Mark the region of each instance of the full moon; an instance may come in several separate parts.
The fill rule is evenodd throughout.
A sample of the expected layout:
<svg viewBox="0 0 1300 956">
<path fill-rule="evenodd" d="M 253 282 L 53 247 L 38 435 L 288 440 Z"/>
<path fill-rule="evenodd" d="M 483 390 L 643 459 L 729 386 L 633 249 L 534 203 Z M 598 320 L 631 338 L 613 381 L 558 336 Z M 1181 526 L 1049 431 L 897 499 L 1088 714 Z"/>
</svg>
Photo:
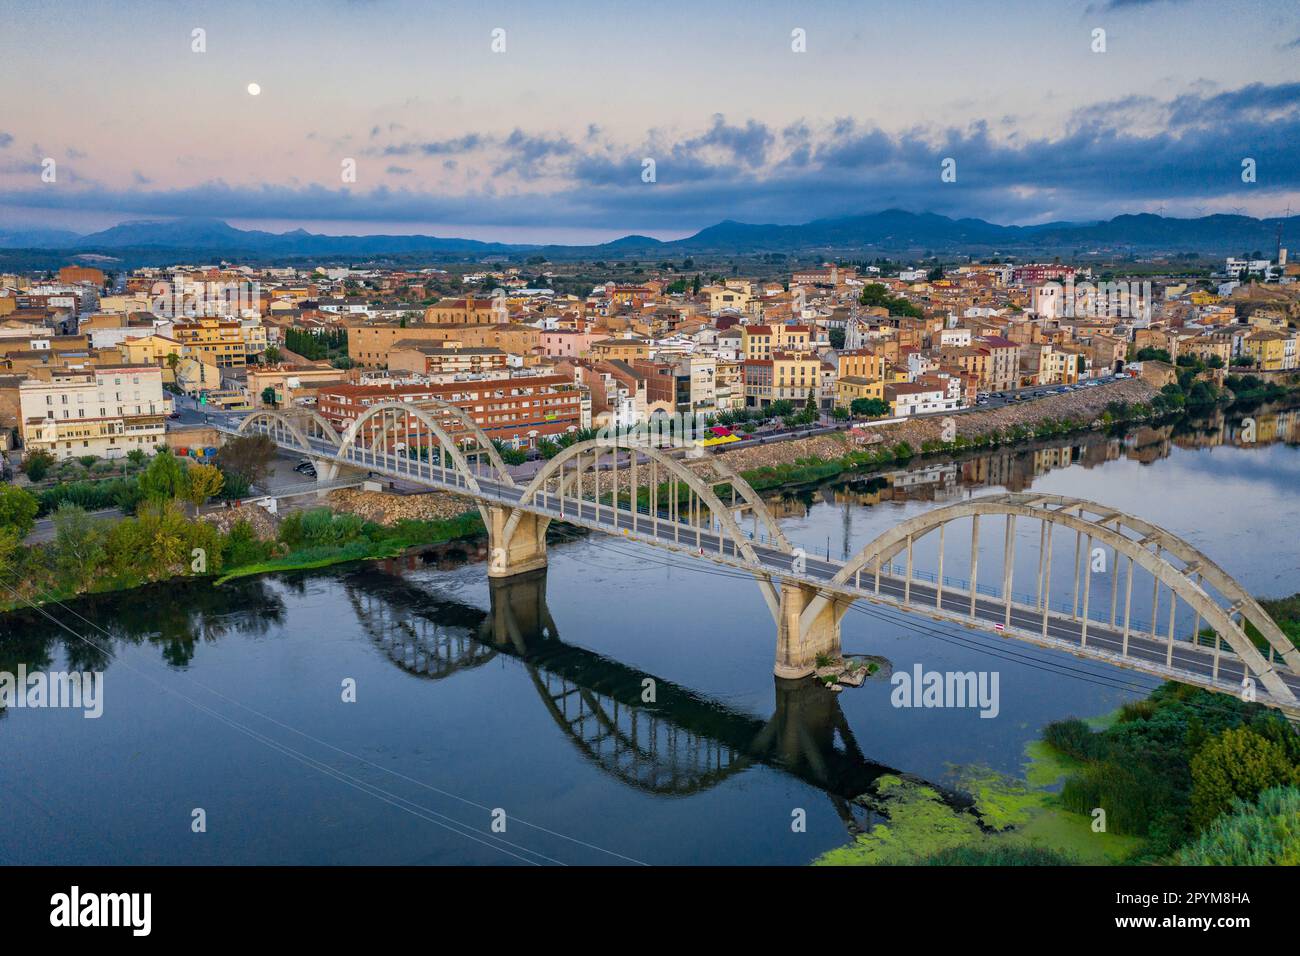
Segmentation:
<svg viewBox="0 0 1300 956">
<path fill-rule="evenodd" d="M 249 95 L 256 96 L 260 94 L 261 90 L 260 85 L 256 83 L 250 83 L 247 87 L 247 91 Z"/>
</svg>

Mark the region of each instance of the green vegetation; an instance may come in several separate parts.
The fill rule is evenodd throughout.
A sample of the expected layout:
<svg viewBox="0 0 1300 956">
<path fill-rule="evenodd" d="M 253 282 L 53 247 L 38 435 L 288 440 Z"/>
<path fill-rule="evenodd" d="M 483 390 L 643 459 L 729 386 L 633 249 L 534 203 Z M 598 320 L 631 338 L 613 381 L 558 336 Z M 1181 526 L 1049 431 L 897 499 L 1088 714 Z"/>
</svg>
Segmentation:
<svg viewBox="0 0 1300 956">
<path fill-rule="evenodd" d="M 486 533 L 480 515 L 472 511 L 451 519 L 431 521 L 404 520 L 390 526 L 365 521 L 353 515 L 335 513 L 326 507 L 290 514 L 281 524 L 276 542 L 260 542 L 245 523 L 237 523 L 227 537 L 223 557 L 230 561 L 217 583 L 248 575 L 287 570 L 314 568 L 357 560 L 392 557 L 412 547 L 430 545 L 479 536 Z"/>
<path fill-rule="evenodd" d="M 870 283 L 864 286 L 859 298 L 859 303 L 864 306 L 871 307 L 883 307 L 887 309 L 890 315 L 907 316 L 918 318 L 924 318 L 924 313 L 922 309 L 905 298 L 891 295 L 886 286 L 878 283 Z"/>
<path fill-rule="evenodd" d="M 1267 789 L 1253 802 L 1239 800 L 1234 802 L 1231 812 L 1222 815 L 1193 842 L 1179 851 L 1175 862 L 1182 865 L 1215 866 L 1259 865 L 1290 866 L 1300 865 L 1300 788 L 1290 786 Z"/>
<path fill-rule="evenodd" d="M 889 415 L 891 410 L 889 404 L 881 399 L 871 398 L 860 398 L 852 401 L 850 409 L 852 416 L 862 418 L 877 418 Z"/>
<path fill-rule="evenodd" d="M 1277 401 L 1288 396 L 1295 389 L 1289 389 L 1274 381 L 1266 380 L 1254 375 L 1242 375 L 1230 374 L 1225 377 L 1224 385 L 1232 394 L 1234 402 L 1250 404 Z"/>
<path fill-rule="evenodd" d="M 0 527 L 14 532 L 20 540 L 30 533 L 34 525 L 39 507 L 38 501 L 30 492 L 8 484 L 0 485 Z"/>
<path fill-rule="evenodd" d="M 32 482 L 41 482 L 55 462 L 54 458 L 50 453 L 43 450 L 36 450 L 29 453 L 22 462 L 22 470 Z"/>
<path fill-rule="evenodd" d="M 304 331 L 288 327 L 284 332 L 284 345 L 286 349 L 313 361 L 333 360 L 347 355 L 348 339 L 346 330 L 327 330 L 319 333 Z"/>
<path fill-rule="evenodd" d="M 917 865 L 934 866 L 1059 866 L 1072 865 L 1078 862 L 1077 858 L 1069 853 L 1045 847 L 995 842 L 985 845 L 952 847 L 935 853 L 917 861 Z"/>
<path fill-rule="evenodd" d="M 1143 860 L 1160 861 L 1175 853 L 1240 800 L 1250 800 L 1269 787 L 1296 782 L 1300 760 L 1300 739 L 1279 714 L 1262 706 L 1188 686 L 1169 683 L 1156 690 L 1148 700 L 1124 708 L 1112 724 L 1096 732 L 1077 719 L 1050 724 L 1044 731 L 1045 744 L 1078 763 L 1061 790 L 1060 798 L 1063 808 L 1087 816 L 1096 808 L 1105 809 L 1107 832 L 1144 838 Z"/>
<path fill-rule="evenodd" d="M 510 465 L 520 465 L 526 463 L 528 456 L 526 450 L 516 448 L 497 440 L 493 440 L 493 444 L 505 464 Z"/>
<path fill-rule="evenodd" d="M 924 784 L 886 775 L 856 801 L 885 818 L 849 845 L 822 855 L 818 864 L 1033 865 L 1116 862 L 1200 865 L 1291 864 L 1300 863 L 1300 737 L 1280 715 L 1261 706 L 1171 682 L 1105 719 L 1060 721 L 1045 727 L 1043 740 L 1030 745 L 1024 783 L 983 768 L 967 768 L 957 774 L 956 788 L 967 796 L 957 801 Z M 1105 829 L 1093 829 L 1097 808 L 1105 810 Z"/>
</svg>

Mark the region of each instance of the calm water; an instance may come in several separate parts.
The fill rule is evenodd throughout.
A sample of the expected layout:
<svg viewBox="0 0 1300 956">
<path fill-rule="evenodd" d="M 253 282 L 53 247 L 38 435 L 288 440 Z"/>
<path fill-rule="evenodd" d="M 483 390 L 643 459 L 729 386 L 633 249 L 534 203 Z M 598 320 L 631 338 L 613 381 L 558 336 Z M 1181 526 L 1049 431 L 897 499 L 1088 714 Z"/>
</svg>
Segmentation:
<svg viewBox="0 0 1300 956">
<path fill-rule="evenodd" d="M 863 609 L 844 618 L 844 649 L 886 658 L 895 669 L 994 670 L 1000 674 L 1001 714 L 982 720 L 974 710 L 895 710 L 884 679 L 835 695 L 804 682 L 784 686 L 771 676 L 775 627 L 754 583 L 718 568 L 617 540 L 594 536 L 553 544 L 547 573 L 493 588 L 476 560 L 376 564 L 232 583 L 169 586 L 0 618 L 0 669 L 103 669 L 104 716 L 90 721 L 74 711 L 12 709 L 0 716 L 0 859 L 7 863 L 804 863 L 844 841 L 863 815 L 847 801 L 883 772 L 904 772 L 945 785 L 958 767 L 976 764 L 1017 773 L 1025 744 L 1051 719 L 1106 712 L 1155 684 L 1140 676 L 927 619 Z M 774 501 L 789 537 L 812 553 L 850 553 L 902 518 L 969 495 L 1011 488 L 1089 497 L 1149 519 L 1191 540 L 1259 595 L 1300 591 L 1300 456 L 1295 415 L 1257 416 L 1257 441 L 1239 445 L 1237 421 L 1207 423 L 1208 431 L 1156 431 L 916 469 L 869 480 L 833 483 Z M 945 573 L 964 576 L 963 546 L 950 538 Z M 1032 565 L 1017 565 L 1017 591 L 1032 590 Z M 807 812 L 807 833 L 793 833 L 789 822 L 796 808 Z M 207 832 L 190 832 L 195 808 L 206 811 Z M 1000 528 L 981 552 L 1001 558 Z M 356 703 L 340 700 L 346 679 L 356 682 Z M 917 566 L 933 568 L 933 554 L 918 548 Z M 494 810 L 504 812 L 505 833 L 493 833 Z M 1053 597 L 1069 600 L 1068 582 Z"/>
</svg>

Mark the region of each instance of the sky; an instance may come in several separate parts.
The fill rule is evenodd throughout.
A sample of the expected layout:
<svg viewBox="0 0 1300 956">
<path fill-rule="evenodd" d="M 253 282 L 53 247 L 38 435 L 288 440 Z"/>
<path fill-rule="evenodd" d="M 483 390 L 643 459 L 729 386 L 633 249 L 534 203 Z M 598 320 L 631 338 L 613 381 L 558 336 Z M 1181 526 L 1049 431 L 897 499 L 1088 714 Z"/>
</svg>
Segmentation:
<svg viewBox="0 0 1300 956">
<path fill-rule="evenodd" d="M 852 0 L 533 0 L 529 2 L 406 0 L 94 0 L 6 0 L 0 42 L 0 230 L 37 227 L 89 232 L 128 220 L 199 216 L 277 232 L 298 228 L 333 234 L 418 233 L 517 242 L 597 242 L 632 233 L 675 239 L 720 221 L 791 223 L 896 208 L 1009 223 L 1096 220 L 1127 212 L 1281 214 L 1300 211 L 1300 8 L 1296 0 Z"/>
</svg>

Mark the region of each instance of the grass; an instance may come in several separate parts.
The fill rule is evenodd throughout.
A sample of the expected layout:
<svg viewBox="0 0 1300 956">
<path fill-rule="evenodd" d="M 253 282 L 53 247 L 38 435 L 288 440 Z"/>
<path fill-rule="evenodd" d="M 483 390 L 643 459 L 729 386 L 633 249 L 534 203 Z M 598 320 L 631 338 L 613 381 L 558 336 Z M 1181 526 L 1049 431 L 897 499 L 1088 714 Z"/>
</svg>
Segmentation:
<svg viewBox="0 0 1300 956">
<path fill-rule="evenodd" d="M 370 523 L 363 525 L 362 536 L 343 544 L 322 545 L 305 542 L 289 554 L 259 560 L 227 569 L 214 583 L 221 584 L 237 578 L 266 573 L 319 568 L 347 562 L 395 557 L 409 548 L 434 545 L 481 536 L 485 531 L 481 516 L 476 512 L 469 512 L 451 519 L 426 521 L 405 520 L 389 527 Z"/>
</svg>

